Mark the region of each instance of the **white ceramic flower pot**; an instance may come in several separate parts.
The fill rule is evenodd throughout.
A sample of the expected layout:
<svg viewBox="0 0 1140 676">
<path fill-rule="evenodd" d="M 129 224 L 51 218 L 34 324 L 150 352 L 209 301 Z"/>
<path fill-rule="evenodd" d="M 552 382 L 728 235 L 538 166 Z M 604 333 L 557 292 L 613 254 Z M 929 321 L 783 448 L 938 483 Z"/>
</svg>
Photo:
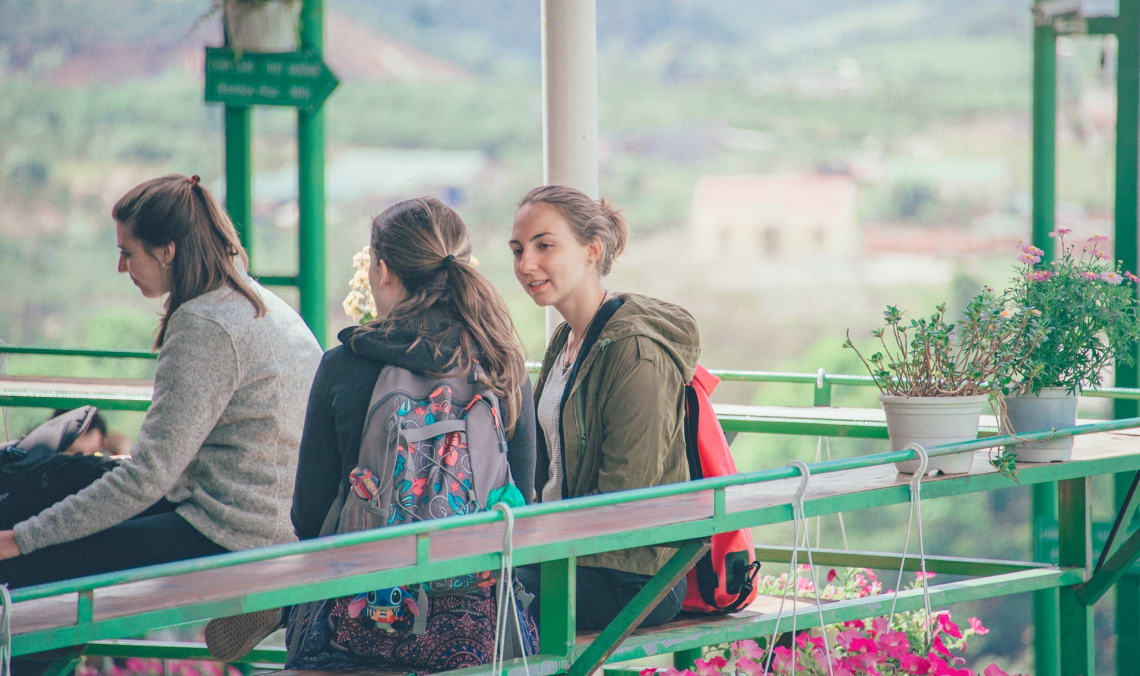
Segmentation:
<svg viewBox="0 0 1140 676">
<path fill-rule="evenodd" d="M 297 10 L 299 6 L 295 0 L 273 0 L 262 2 L 252 2 L 248 0 L 225 0 L 225 19 L 230 40 L 229 48 L 238 52 L 291 52 L 297 50 Z"/>
<path fill-rule="evenodd" d="M 1001 427 L 1003 433 L 1015 435 L 1025 433 L 1047 431 L 1056 428 L 1073 426 L 1076 421 L 1078 397 L 1063 388 L 1045 388 L 1037 395 L 1024 395 L 1003 398 L 1005 412 Z M 1072 457 L 1073 437 L 1064 437 L 1050 440 L 1024 443 L 1009 447 L 1010 451 L 1016 454 L 1018 462 L 1040 462 L 1067 461 Z"/>
<path fill-rule="evenodd" d="M 902 450 L 913 444 L 919 444 L 928 450 L 937 445 L 976 439 L 982 407 L 988 395 L 975 395 L 960 397 L 908 397 L 884 394 L 879 396 L 884 408 L 892 450 Z M 930 458 L 927 472 L 938 470 L 945 474 L 962 474 L 970 471 L 974 453 L 970 451 L 952 455 Z M 912 474 L 919 470 L 918 459 L 896 463 L 898 472 Z"/>
</svg>

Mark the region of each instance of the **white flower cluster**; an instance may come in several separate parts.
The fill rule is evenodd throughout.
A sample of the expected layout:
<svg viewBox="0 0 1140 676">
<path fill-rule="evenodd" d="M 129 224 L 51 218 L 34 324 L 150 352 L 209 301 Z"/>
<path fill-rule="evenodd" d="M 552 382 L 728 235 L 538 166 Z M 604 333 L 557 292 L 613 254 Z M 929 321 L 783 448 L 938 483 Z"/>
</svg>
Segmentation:
<svg viewBox="0 0 1140 676">
<path fill-rule="evenodd" d="M 376 318 L 376 308 L 371 292 L 368 279 L 368 272 L 370 264 L 370 247 L 366 246 L 360 251 L 353 255 L 353 267 L 354 271 L 349 283 L 350 290 L 343 302 L 343 309 L 348 316 L 359 323 L 364 324 Z"/>
</svg>

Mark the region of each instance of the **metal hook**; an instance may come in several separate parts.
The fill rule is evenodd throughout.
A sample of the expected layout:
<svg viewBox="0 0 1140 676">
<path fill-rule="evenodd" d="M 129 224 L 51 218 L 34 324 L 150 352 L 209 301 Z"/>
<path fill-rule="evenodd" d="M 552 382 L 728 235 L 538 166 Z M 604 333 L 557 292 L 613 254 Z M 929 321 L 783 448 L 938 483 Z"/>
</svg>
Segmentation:
<svg viewBox="0 0 1140 676">
<path fill-rule="evenodd" d="M 824 385 L 825 373 L 825 369 L 822 367 L 820 367 L 817 372 L 816 389 L 823 389 Z"/>
<path fill-rule="evenodd" d="M 800 460 L 794 460 L 786 464 L 786 467 L 794 467 L 799 470 L 801 477 L 801 481 L 799 486 L 793 496 L 793 503 L 798 502 L 802 507 L 803 499 L 811 474 L 807 464 Z"/>
<path fill-rule="evenodd" d="M 907 446 L 905 450 L 913 450 L 918 455 L 920 463 L 918 471 L 913 474 L 912 481 L 912 486 L 916 487 L 926 473 L 929 463 L 929 456 L 925 448 L 921 444 L 914 443 Z"/>
</svg>

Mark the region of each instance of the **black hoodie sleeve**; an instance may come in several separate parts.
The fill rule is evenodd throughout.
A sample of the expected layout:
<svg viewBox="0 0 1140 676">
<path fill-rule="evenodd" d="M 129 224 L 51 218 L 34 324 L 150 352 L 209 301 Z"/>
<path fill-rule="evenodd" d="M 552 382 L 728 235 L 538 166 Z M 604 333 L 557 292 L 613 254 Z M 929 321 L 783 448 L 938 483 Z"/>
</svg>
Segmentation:
<svg viewBox="0 0 1140 676">
<path fill-rule="evenodd" d="M 523 383 L 520 400 L 521 406 L 513 436 L 508 442 L 508 460 L 515 483 L 529 505 L 534 501 L 534 481 L 536 457 L 536 429 L 537 425 L 532 388 L 529 379 L 525 378 Z"/>
</svg>

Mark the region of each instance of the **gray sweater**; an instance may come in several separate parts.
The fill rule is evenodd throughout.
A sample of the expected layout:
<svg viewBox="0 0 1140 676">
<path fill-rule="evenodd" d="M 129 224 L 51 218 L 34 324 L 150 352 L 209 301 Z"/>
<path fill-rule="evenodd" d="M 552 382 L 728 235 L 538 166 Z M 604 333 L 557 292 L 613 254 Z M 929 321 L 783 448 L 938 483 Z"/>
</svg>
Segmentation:
<svg viewBox="0 0 1140 676">
<path fill-rule="evenodd" d="M 129 459 L 84 489 L 14 527 L 14 535 L 22 554 L 84 537 L 116 525 L 140 513 L 164 496 L 178 504 L 177 513 L 207 538 L 231 551 L 294 540 L 289 514 L 306 403 L 313 375 L 322 355 L 320 346 L 296 312 L 278 297 L 250 280 L 268 308 L 268 314 L 257 319 L 250 301 L 228 286 L 184 302 L 170 317 L 164 344 L 158 355 L 153 399 Z"/>
</svg>

